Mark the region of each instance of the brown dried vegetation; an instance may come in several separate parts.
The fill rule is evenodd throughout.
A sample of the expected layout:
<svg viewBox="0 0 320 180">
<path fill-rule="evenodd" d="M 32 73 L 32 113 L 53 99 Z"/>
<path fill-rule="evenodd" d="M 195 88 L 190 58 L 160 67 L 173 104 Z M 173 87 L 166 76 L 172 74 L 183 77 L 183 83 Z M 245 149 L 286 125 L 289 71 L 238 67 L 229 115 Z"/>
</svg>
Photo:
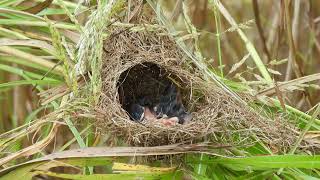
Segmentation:
<svg viewBox="0 0 320 180">
<path fill-rule="evenodd" d="M 97 126 L 115 135 L 123 137 L 129 144 L 150 146 L 153 145 L 161 145 L 187 141 L 192 142 L 198 140 L 209 139 L 218 142 L 233 144 L 233 141 L 247 143 L 251 141 L 249 137 L 254 134 L 269 144 L 281 147 L 287 146 L 296 139 L 287 122 L 283 121 L 275 121 L 264 117 L 254 112 L 249 108 L 239 104 L 213 84 L 201 77 L 200 72 L 188 64 L 188 61 L 170 37 L 162 30 L 151 32 L 142 31 L 134 32 L 127 30 L 115 29 L 113 33 L 105 42 L 104 46 L 105 52 L 104 57 L 102 77 L 103 81 L 103 93 L 98 110 L 104 115 L 98 119 Z M 136 123 L 131 120 L 121 104 L 121 94 L 124 93 L 128 95 L 147 95 L 154 94 L 159 91 L 158 86 L 154 83 L 167 80 L 171 80 L 179 87 L 182 92 L 184 103 L 189 111 L 193 113 L 193 118 L 191 122 L 183 125 L 179 124 L 169 127 L 154 122 Z"/>
</svg>

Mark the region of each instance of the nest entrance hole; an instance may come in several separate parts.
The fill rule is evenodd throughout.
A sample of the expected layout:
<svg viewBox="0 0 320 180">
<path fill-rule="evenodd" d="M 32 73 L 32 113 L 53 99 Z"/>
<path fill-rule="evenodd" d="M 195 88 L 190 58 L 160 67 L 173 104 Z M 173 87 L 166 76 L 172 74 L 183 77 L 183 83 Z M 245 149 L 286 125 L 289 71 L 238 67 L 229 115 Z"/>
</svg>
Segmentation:
<svg viewBox="0 0 320 180">
<path fill-rule="evenodd" d="M 164 68 L 154 63 L 147 62 L 140 64 L 136 65 L 130 68 L 121 74 L 117 84 L 118 90 L 119 98 L 122 108 L 128 112 L 130 104 L 137 103 L 139 99 L 143 98 L 147 98 L 153 105 L 159 102 L 160 95 L 161 95 L 167 86 L 171 83 L 175 84 L 177 83 L 181 84 L 182 83 L 177 76 L 171 73 Z M 177 89 L 182 93 L 182 99 L 184 99 L 183 93 L 180 88 L 176 85 Z"/>
</svg>

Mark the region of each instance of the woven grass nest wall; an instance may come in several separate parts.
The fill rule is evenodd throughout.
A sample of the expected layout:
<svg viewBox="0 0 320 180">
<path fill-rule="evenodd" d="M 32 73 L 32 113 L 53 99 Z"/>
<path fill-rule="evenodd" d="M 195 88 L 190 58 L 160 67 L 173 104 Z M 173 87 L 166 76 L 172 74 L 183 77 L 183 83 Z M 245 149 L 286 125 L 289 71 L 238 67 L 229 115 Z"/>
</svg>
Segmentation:
<svg viewBox="0 0 320 180">
<path fill-rule="evenodd" d="M 181 142 L 194 142 L 200 140 L 207 140 L 219 143 L 248 142 L 250 135 L 254 133 L 261 139 L 272 146 L 276 146 L 282 148 L 294 141 L 295 137 L 290 130 L 291 127 L 285 122 L 279 123 L 261 116 L 244 106 L 239 104 L 214 84 L 203 79 L 200 72 L 189 63 L 188 60 L 170 37 L 166 35 L 165 30 L 132 32 L 132 31 L 119 28 L 113 31 L 109 38 L 105 41 L 104 48 L 104 58 L 102 76 L 103 85 L 102 83 L 103 93 L 99 106 L 99 111 L 103 113 L 103 118 L 99 118 L 98 127 L 112 134 L 123 138 L 128 144 L 149 146 L 156 145 L 162 145 Z M 169 127 L 153 122 L 138 123 L 131 120 L 123 106 L 123 96 L 129 96 L 135 93 L 139 95 L 151 94 L 157 92 L 160 87 L 153 84 L 153 82 L 173 81 L 178 86 L 182 94 L 184 104 L 193 117 L 190 123 L 184 124 L 179 124 Z"/>
</svg>

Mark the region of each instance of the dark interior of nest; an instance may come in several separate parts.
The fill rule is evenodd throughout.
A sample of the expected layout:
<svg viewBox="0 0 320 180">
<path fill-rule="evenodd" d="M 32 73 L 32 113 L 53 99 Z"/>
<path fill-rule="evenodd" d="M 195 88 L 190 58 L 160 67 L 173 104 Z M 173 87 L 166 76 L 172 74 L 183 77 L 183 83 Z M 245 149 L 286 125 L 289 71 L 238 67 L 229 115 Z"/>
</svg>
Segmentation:
<svg viewBox="0 0 320 180">
<path fill-rule="evenodd" d="M 118 89 L 119 96 L 119 100 L 123 109 L 127 112 L 131 120 L 135 120 L 130 113 L 132 110 L 130 106 L 133 104 L 138 104 L 141 99 L 147 99 L 152 106 L 159 103 L 169 85 L 173 86 L 178 92 L 181 99 L 181 102 L 185 108 L 185 110 L 189 112 L 187 106 L 186 97 L 190 96 L 190 91 L 187 89 L 183 89 L 183 82 L 175 75 L 169 72 L 165 69 L 156 64 L 148 62 L 146 62 L 134 66 L 121 74 L 117 85 Z M 177 123 L 182 124 L 185 122 L 180 121 Z"/>
</svg>

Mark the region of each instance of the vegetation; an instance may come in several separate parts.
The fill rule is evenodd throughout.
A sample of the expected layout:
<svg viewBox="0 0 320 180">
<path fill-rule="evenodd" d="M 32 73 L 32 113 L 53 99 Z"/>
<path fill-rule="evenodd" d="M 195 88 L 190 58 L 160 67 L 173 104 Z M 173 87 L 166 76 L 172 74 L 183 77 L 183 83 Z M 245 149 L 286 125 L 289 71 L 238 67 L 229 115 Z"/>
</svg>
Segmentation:
<svg viewBox="0 0 320 180">
<path fill-rule="evenodd" d="M 318 58 L 320 57 L 319 28 L 320 17 L 316 7 L 320 7 L 320 2 L 295 0 L 249 1 L 192 0 L 182 1 L 150 0 L 142 1 L 136 0 L 120 1 L 110 0 L 92 1 L 50 0 L 1 0 L 0 5 L 0 151 L 1 178 L 6 179 L 58 178 L 72 179 L 183 179 L 315 179 L 320 177 L 319 134 L 320 128 L 319 83 L 320 75 Z M 284 149 L 274 147 L 257 137 L 249 137 L 255 140 L 253 144 L 244 145 L 237 142 L 231 145 L 206 142 L 191 145 L 187 144 L 176 144 L 152 147 L 127 147 L 123 139 L 117 139 L 117 147 L 105 147 L 111 137 L 97 133 L 94 121 L 86 121 L 97 117 L 92 115 L 88 108 L 99 104 L 102 82 L 101 75 L 103 56 L 103 42 L 110 36 L 108 28 L 122 27 L 137 31 L 150 29 L 165 28 L 167 32 L 186 56 L 190 59 L 190 63 L 199 70 L 207 81 L 216 83 L 227 94 L 238 102 L 253 109 L 261 115 L 270 118 L 280 117 L 295 126 L 296 141 Z M 132 8 L 146 6 L 145 11 L 157 20 L 158 24 L 132 23 L 119 21 L 140 10 Z M 90 70 L 89 81 L 85 86 L 80 77 Z M 249 94 L 255 100 L 248 102 L 238 94 Z M 80 117 L 83 123 L 78 125 L 75 116 Z"/>
</svg>

